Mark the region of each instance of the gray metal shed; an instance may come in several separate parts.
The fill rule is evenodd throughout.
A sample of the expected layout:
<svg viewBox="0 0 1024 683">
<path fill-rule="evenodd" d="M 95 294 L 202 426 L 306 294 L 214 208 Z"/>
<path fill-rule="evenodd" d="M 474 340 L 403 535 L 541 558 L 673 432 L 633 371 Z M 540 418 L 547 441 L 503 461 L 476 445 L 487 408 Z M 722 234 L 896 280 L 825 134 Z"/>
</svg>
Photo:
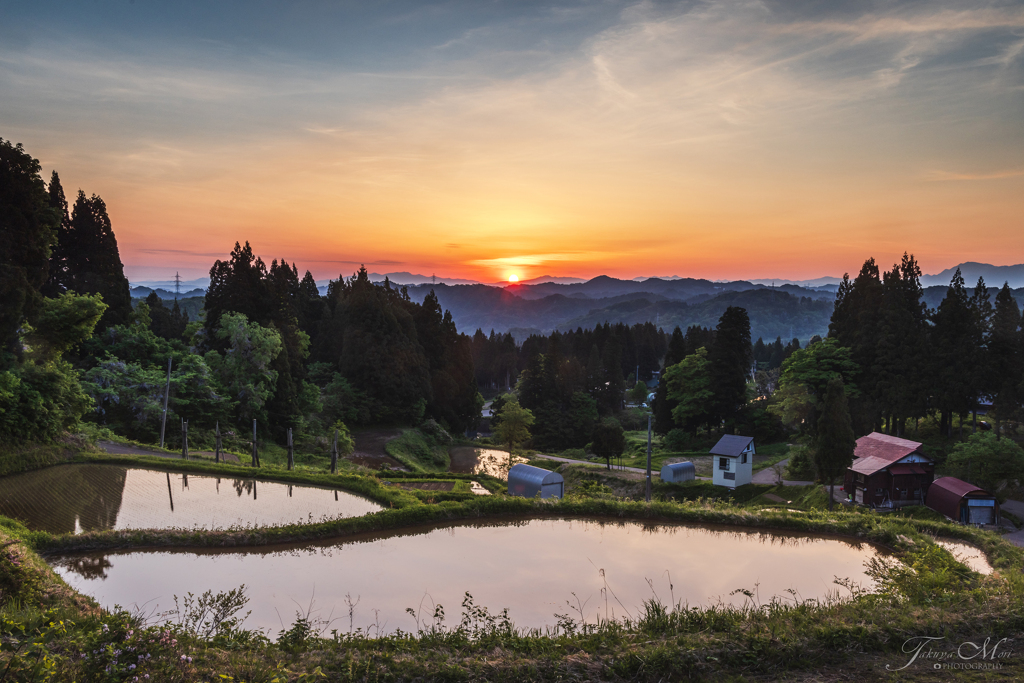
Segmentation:
<svg viewBox="0 0 1024 683">
<path fill-rule="evenodd" d="M 532 498 L 539 494 L 541 498 L 561 498 L 564 494 L 564 478 L 558 473 L 520 463 L 515 465 L 509 470 L 508 483 L 508 494 L 512 495 Z"/>
<path fill-rule="evenodd" d="M 677 483 L 694 480 L 696 476 L 695 473 L 695 467 L 691 461 L 674 463 L 665 465 L 661 470 L 660 477 L 663 482 Z"/>
</svg>

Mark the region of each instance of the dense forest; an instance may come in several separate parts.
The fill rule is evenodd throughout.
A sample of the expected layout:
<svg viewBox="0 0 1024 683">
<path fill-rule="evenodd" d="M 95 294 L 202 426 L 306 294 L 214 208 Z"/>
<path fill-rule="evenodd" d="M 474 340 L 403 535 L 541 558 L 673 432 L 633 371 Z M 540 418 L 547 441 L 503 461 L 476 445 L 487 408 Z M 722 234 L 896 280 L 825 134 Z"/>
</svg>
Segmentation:
<svg viewBox="0 0 1024 683">
<path fill-rule="evenodd" d="M 133 305 L 114 233 L 103 199 L 80 192 L 70 208 L 56 171 L 45 184 L 38 163 L 21 146 L 0 140 L 0 219 L 3 229 L 0 244 L 0 338 L 0 436 L 6 442 L 53 439 L 85 418 L 127 437 L 153 442 L 159 433 L 166 387 L 170 386 L 167 423 L 188 420 L 193 430 L 212 429 L 215 424 L 247 434 L 254 419 L 261 433 L 281 440 L 287 428 L 323 433 L 339 424 L 417 423 L 431 418 L 447 429 L 461 431 L 474 424 L 482 404 L 474 376 L 470 337 L 457 332 L 450 314 L 442 310 L 434 296 L 413 303 L 404 289 L 370 282 L 364 268 L 349 278 L 332 282 L 326 297 L 319 294 L 309 271 L 301 279 L 296 265 L 273 259 L 269 266 L 246 245 L 236 244 L 228 259 L 214 262 L 201 316 L 192 317 L 175 302 L 168 306 L 154 293 Z"/>
<path fill-rule="evenodd" d="M 983 404 L 997 422 L 1018 421 L 1024 390 L 1024 346 L 1019 305 L 1009 285 L 990 290 L 982 280 L 969 289 L 958 270 L 941 298 L 921 286 L 921 270 L 911 255 L 885 273 L 870 258 L 855 278 L 845 277 L 832 303 L 762 287 L 714 293 L 718 286 L 704 281 L 654 283 L 663 289 L 694 294 L 691 303 L 652 299 L 633 291 L 611 306 L 623 315 L 662 306 L 668 324 L 675 306 L 699 322 L 672 328 L 640 319 L 630 323 L 588 312 L 588 324 L 518 339 L 508 332 L 459 333 L 455 318 L 432 288 L 419 303 L 406 287 L 371 282 L 364 268 L 319 290 L 311 274 L 282 259 L 266 262 L 245 243 L 236 243 L 228 258 L 214 262 L 205 298 L 182 305 L 153 293 L 133 301 L 104 201 L 80 190 L 69 204 L 56 170 L 45 183 L 38 163 L 18 145 L 0 141 L 0 217 L 3 229 L 0 280 L 0 435 L 8 442 L 54 439 L 84 418 L 139 441 L 157 441 L 167 390 L 169 425 L 184 419 L 198 431 L 218 425 L 248 434 L 254 420 L 263 436 L 282 440 L 287 429 L 322 435 L 342 425 L 419 424 L 428 419 L 455 433 L 475 428 L 485 394 L 493 398 L 498 427 L 503 405 L 512 400 L 532 415 L 534 447 L 555 450 L 590 446 L 598 428 L 612 423 L 639 429 L 650 405 L 655 431 L 680 437 L 736 431 L 773 439 L 795 430 L 813 436 L 830 386 L 839 383 L 857 434 L 879 429 L 902 436 L 923 418 L 935 415 L 947 439 Z M 760 311 L 783 310 L 782 322 L 828 314 L 827 336 L 813 335 L 805 345 L 791 334 L 759 335 L 747 306 Z M 537 287 L 531 299 L 497 288 L 437 286 L 439 292 L 467 291 L 487 305 L 563 307 L 574 300 Z M 621 281 L 600 279 L 574 286 L 583 297 L 621 290 Z"/>
</svg>

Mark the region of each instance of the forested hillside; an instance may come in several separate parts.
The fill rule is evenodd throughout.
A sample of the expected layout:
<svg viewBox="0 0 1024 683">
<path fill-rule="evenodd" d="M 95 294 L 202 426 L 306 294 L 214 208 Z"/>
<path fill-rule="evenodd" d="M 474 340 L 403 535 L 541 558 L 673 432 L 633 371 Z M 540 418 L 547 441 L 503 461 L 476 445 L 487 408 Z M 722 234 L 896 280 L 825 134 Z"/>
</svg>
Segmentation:
<svg viewBox="0 0 1024 683">
<path fill-rule="evenodd" d="M 255 419 L 259 433 L 281 440 L 289 427 L 310 434 L 325 434 L 346 424 L 413 424 L 432 418 L 445 428 L 462 431 L 477 420 L 482 402 L 475 381 L 469 336 L 459 333 L 451 317 L 430 294 L 421 303 L 412 301 L 404 289 L 371 283 L 364 268 L 350 279 L 331 282 L 327 296 L 320 295 L 309 271 L 301 279 L 296 265 L 272 259 L 269 267 L 247 244 L 236 244 L 229 257 L 212 264 L 210 287 L 203 300 L 163 301 L 155 291 L 133 305 L 114 233 L 103 199 L 80 191 L 70 211 L 56 171 L 47 184 L 40 176 L 40 165 L 19 146 L 0 140 L 0 218 L 2 222 L 0 296 L 4 303 L 0 317 L 0 439 L 7 443 L 52 440 L 84 419 L 142 441 L 157 441 L 168 386 L 167 442 L 175 442 L 179 420 L 187 421 L 197 439 L 218 424 L 227 432 L 250 433 Z"/>
<path fill-rule="evenodd" d="M 749 311 L 753 336 L 791 338 L 795 336 L 803 339 L 826 334 L 834 296 L 827 292 L 813 292 L 794 287 L 772 289 L 743 283 L 729 283 L 738 288 L 722 291 L 724 286 L 712 283 L 688 289 L 681 287 L 670 294 L 687 295 L 685 301 L 646 291 L 641 287 L 653 282 L 648 280 L 641 283 L 615 280 L 615 291 L 621 290 L 620 284 L 625 283 L 637 291 L 599 298 L 588 298 L 613 289 L 606 278 L 595 278 L 602 286 L 592 289 L 569 289 L 588 285 L 538 285 L 557 292 L 535 299 L 522 287 L 499 288 L 484 285 L 419 287 L 409 288 L 410 296 L 418 300 L 433 291 L 442 307 L 451 311 L 458 329 L 505 332 L 513 330 L 520 344 L 531 332 L 547 334 L 555 330 L 591 329 L 604 323 L 632 325 L 650 323 L 669 331 L 674 327 L 713 326 L 729 306 L 742 306 Z M 802 292 L 810 296 L 798 296 L 790 291 Z"/>
</svg>

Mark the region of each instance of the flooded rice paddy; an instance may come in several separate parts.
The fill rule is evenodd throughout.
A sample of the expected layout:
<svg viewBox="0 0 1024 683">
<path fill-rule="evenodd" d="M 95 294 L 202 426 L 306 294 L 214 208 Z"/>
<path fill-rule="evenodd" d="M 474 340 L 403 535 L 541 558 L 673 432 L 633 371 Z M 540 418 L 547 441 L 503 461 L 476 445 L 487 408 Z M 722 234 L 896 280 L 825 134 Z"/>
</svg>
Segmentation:
<svg viewBox="0 0 1024 683">
<path fill-rule="evenodd" d="M 515 455 L 510 462 L 509 453 L 501 450 L 464 446 L 452 448 L 450 452 L 451 465 L 449 470 L 454 473 L 473 474 L 486 474 L 500 479 L 507 480 L 510 467 L 515 464 L 529 462 L 525 459 Z"/>
<path fill-rule="evenodd" d="M 475 603 L 496 612 L 506 608 L 517 627 L 554 627 L 557 614 L 568 614 L 579 620 L 578 608 L 589 623 L 604 617 L 636 617 L 643 602 L 656 594 L 666 605 L 676 600 L 690 605 L 743 604 L 747 598 L 735 589 L 753 590 L 762 604 L 776 595 L 787 600 L 820 598 L 837 591 L 834 577 L 848 578 L 869 588 L 863 564 L 878 551 L 870 545 L 803 534 L 770 533 L 736 528 L 551 519 L 425 527 L 393 533 L 367 535 L 337 543 L 268 548 L 250 552 L 198 551 L 154 551 L 93 554 L 51 559 L 56 569 L 74 588 L 97 599 L 104 607 L 136 605 L 151 613 L 174 608 L 173 595 L 231 590 L 244 582 L 250 599 L 248 627 L 276 632 L 294 621 L 296 610 L 314 603 L 316 616 L 343 632 L 350 629 L 346 593 L 355 604 L 351 627 L 374 631 L 415 630 L 416 621 L 404 611 L 411 606 L 425 619 L 438 603 L 444 606 L 449 625 L 458 624 L 464 592 L 472 593 Z"/>
<path fill-rule="evenodd" d="M 176 473 L 98 464 L 56 466 L 0 479 L 0 514 L 22 520 L 30 529 L 61 533 L 79 533 L 92 530 L 186 528 L 223 529 L 233 527 L 279 525 L 361 515 L 381 509 L 377 503 L 353 494 L 319 488 L 232 478 Z"/>
<path fill-rule="evenodd" d="M 993 568 L 982 551 L 973 545 L 958 541 L 947 540 L 936 538 L 935 543 L 948 551 L 959 561 L 974 571 L 986 575 L 993 573 Z"/>
</svg>

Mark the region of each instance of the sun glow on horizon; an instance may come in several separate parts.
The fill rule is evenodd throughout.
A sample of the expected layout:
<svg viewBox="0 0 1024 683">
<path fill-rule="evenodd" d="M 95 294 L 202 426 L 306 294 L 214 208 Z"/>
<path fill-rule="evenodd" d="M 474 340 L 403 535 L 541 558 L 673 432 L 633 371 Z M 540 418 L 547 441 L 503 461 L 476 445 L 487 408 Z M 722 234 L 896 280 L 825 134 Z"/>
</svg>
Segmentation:
<svg viewBox="0 0 1024 683">
<path fill-rule="evenodd" d="M 511 274 L 508 279 L 509 284 L 515 284 L 519 282 L 519 278 L 517 274 Z"/>
</svg>

